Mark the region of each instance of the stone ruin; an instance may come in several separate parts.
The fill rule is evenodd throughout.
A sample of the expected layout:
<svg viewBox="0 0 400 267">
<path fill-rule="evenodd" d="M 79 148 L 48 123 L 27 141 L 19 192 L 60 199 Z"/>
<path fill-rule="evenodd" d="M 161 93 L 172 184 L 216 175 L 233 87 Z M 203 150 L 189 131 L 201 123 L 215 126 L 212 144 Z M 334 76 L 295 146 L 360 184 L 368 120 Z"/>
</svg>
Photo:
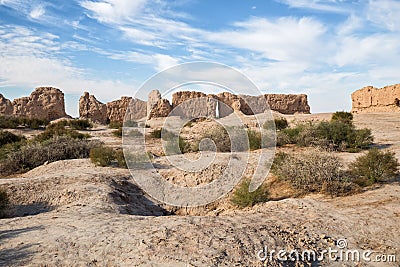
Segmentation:
<svg viewBox="0 0 400 267">
<path fill-rule="evenodd" d="M 360 113 L 383 112 L 400 112 L 400 84 L 394 84 L 396 85 L 387 86 L 379 89 L 372 86 L 365 87 L 354 92 L 353 92 L 351 96 L 352 100 L 352 113 Z"/>
<path fill-rule="evenodd" d="M 131 115 L 130 120 L 137 120 L 145 118 L 149 119 L 168 116 L 173 109 L 185 101 L 185 112 L 189 112 L 191 117 L 195 117 L 198 115 L 216 117 L 218 111 L 219 117 L 224 117 L 234 112 L 240 112 L 247 115 L 255 114 L 264 112 L 263 105 L 256 105 L 266 100 L 272 110 L 285 114 L 304 113 L 310 113 L 310 108 L 307 101 L 307 96 L 302 94 L 298 95 L 268 94 L 257 96 L 241 95 L 237 95 L 227 92 L 216 94 L 205 94 L 201 92 L 191 91 L 185 91 L 177 92 L 172 95 L 172 102 L 162 98 L 159 90 L 154 90 L 149 93 L 148 102 L 130 97 L 121 97 L 121 99 L 105 103 L 100 102 L 96 97 L 86 92 L 79 98 L 79 114 L 80 118 L 88 119 L 97 123 L 104 124 L 114 121 L 123 122 L 128 107 L 131 109 L 129 113 Z M 69 117 L 65 111 L 64 95 L 60 89 L 49 87 L 37 87 L 29 97 L 23 97 L 10 101 L 0 94 L 0 116 L 8 116 L 23 117 L 53 120 L 65 117 Z M 248 103 L 255 107 L 259 106 L 259 109 L 253 110 L 249 108 Z M 199 101 L 201 97 L 210 101 Z M 225 105 L 217 105 L 219 100 Z"/>
<path fill-rule="evenodd" d="M 130 108 L 134 110 L 128 113 L 131 114 L 130 120 L 137 120 L 146 117 L 147 111 L 146 112 L 147 102 L 139 99 L 134 99 L 131 97 L 122 96 L 121 99 L 112 101 L 105 104 L 99 101 L 92 95 L 87 92 L 85 92 L 83 96 L 80 97 L 79 104 L 79 112 L 80 118 L 84 119 L 88 119 L 92 121 L 97 123 L 104 124 L 111 122 L 123 122 L 126 111 L 130 103 L 132 102 Z"/>
<path fill-rule="evenodd" d="M 29 97 L 18 98 L 11 102 L 2 95 L 0 93 L 0 116 L 8 116 L 21 117 L 43 119 L 49 120 L 54 120 L 60 118 L 66 117 L 68 116 L 65 111 L 64 95 L 62 91 L 56 88 L 50 87 L 39 87 L 34 90 Z"/>
</svg>

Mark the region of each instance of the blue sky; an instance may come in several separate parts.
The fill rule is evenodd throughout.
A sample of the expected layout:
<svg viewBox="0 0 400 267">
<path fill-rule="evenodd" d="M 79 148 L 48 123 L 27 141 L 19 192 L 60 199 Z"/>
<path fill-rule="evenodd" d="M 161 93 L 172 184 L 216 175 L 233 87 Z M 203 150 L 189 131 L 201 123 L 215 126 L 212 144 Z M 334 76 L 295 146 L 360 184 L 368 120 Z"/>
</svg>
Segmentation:
<svg viewBox="0 0 400 267">
<path fill-rule="evenodd" d="M 325 112 L 351 109 L 350 95 L 352 91 L 368 85 L 379 87 L 400 82 L 400 1 L 388 0 L 353 1 L 339 0 L 235 0 L 228 1 L 194 0 L 159 1 L 139 0 L 94 0 L 48 1 L 0 0 L 0 93 L 11 99 L 29 94 L 36 86 L 53 86 L 62 89 L 66 95 L 67 112 L 76 117 L 79 96 L 88 91 L 104 102 L 116 99 L 123 95 L 133 96 L 142 83 L 155 73 L 176 64 L 194 61 L 213 61 L 233 66 L 248 76 L 264 93 L 308 93 L 312 112 Z"/>
</svg>

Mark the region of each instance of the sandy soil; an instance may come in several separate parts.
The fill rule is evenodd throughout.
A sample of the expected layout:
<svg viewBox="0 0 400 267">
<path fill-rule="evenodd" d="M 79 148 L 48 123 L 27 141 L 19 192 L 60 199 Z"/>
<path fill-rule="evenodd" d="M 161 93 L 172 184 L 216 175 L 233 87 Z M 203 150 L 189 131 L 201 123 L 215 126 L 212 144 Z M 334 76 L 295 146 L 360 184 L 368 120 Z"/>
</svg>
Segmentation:
<svg viewBox="0 0 400 267">
<path fill-rule="evenodd" d="M 0 266 L 309 266 L 309 262 L 305 260 L 297 263 L 274 260 L 262 263 L 257 257 L 257 252 L 267 246 L 269 250 L 274 249 L 298 250 L 309 249 L 321 252 L 325 248 L 337 249 L 336 243 L 345 238 L 348 245 L 345 249 L 373 250 L 372 258 L 379 254 L 396 255 L 397 263 L 331 261 L 326 258 L 321 262 L 314 262 L 314 266 L 400 266 L 400 237 L 397 232 L 400 225 L 400 183 L 388 184 L 360 194 L 332 199 L 317 195 L 273 201 L 242 210 L 233 209 L 224 199 L 219 203 L 187 212 L 186 214 L 203 214 L 199 216 L 189 215 L 184 216 L 170 215 L 172 208 L 160 205 L 145 195 L 134 183 L 128 171 L 123 169 L 94 167 L 88 160 L 71 160 L 52 163 L 33 170 L 17 178 L 1 179 L 0 186 L 5 186 L 11 193 L 11 201 L 15 204 L 9 214 L 15 217 L 0 220 Z M 357 127 L 371 127 L 378 147 L 391 149 L 400 157 L 400 114 L 363 114 L 354 116 Z M 329 119 L 329 114 L 287 116 L 290 120 Z M 340 157 L 347 163 L 360 154 L 340 153 Z M 185 214 L 181 209 L 177 214 Z M 99 137 L 103 131 L 98 131 Z"/>
</svg>

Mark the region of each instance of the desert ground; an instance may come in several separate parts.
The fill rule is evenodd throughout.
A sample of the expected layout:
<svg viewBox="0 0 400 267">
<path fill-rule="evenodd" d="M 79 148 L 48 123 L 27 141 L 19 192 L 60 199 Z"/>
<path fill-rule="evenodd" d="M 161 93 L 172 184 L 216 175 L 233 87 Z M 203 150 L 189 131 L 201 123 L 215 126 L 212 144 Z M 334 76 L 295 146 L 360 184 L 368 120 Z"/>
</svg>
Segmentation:
<svg viewBox="0 0 400 267">
<path fill-rule="evenodd" d="M 0 180 L 0 186 L 6 187 L 10 193 L 12 207 L 9 218 L 0 219 L 0 266 L 399 266 L 400 260 L 400 183 L 396 182 L 380 185 L 355 195 L 333 198 L 317 194 L 291 198 L 292 192 L 269 175 L 267 182 L 272 189 L 273 200 L 250 208 L 240 209 L 233 207 L 226 198 L 202 207 L 181 209 L 159 204 L 146 195 L 135 183 L 128 169 L 95 166 L 87 159 L 76 159 L 46 164 L 24 174 Z M 327 248 L 337 249 L 338 240 L 347 240 L 347 250 L 373 250 L 372 259 L 377 255 L 395 255 L 397 262 L 350 262 L 325 259 L 321 261 L 282 262 L 276 259 L 261 261 L 256 254 L 264 248 L 287 251 L 308 249 L 320 252 Z M 356 126 L 372 128 L 375 147 L 393 150 L 400 161 L 400 113 L 372 113 L 355 115 L 354 120 Z M 109 145 L 117 147 L 121 145 L 121 140 L 112 136 L 111 131 L 104 126 L 91 131 L 91 135 Z M 306 114 L 284 116 L 291 122 L 329 119 L 331 114 Z M 363 153 L 336 153 L 345 165 Z M 171 177 L 176 177 L 177 182 L 186 183 L 178 173 L 166 173 Z M 32 131 L 21 134 L 32 135 Z"/>
</svg>

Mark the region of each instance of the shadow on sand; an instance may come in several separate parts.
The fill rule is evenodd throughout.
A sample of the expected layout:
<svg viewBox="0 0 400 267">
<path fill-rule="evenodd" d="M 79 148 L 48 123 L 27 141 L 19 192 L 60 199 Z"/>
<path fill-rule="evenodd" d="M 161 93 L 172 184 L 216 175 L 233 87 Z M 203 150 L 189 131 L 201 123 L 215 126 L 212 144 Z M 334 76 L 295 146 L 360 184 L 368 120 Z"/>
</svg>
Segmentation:
<svg viewBox="0 0 400 267">
<path fill-rule="evenodd" d="M 29 249 L 36 244 L 12 244 L 15 246 L 12 248 L 8 248 L 0 249 L 0 266 L 18 266 L 23 265 L 29 263 L 29 259 L 33 253 Z M 41 226 L 37 226 L 35 227 L 31 227 L 9 230 L 4 230 L 0 231 L 0 246 L 5 243 L 8 239 L 12 239 L 16 237 L 21 234 L 28 233 L 26 232 L 41 230 L 45 228 Z"/>
</svg>

